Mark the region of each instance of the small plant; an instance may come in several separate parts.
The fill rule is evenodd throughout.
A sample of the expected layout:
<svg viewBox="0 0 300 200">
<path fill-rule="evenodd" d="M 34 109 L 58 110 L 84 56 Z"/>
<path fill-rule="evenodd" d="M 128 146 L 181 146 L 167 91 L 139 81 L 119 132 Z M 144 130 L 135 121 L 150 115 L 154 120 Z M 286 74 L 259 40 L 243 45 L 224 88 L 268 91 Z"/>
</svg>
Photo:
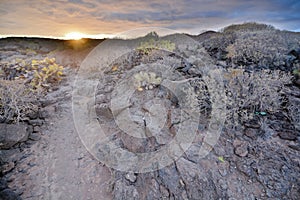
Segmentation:
<svg viewBox="0 0 300 200">
<path fill-rule="evenodd" d="M 34 71 L 33 78 L 31 81 L 31 85 L 34 89 L 43 88 L 48 88 L 53 84 L 59 83 L 61 81 L 63 74 L 63 66 L 59 66 L 59 65 L 55 63 L 55 59 L 54 58 L 50 59 L 49 58 L 45 58 L 45 59 L 40 61 L 36 60 L 32 60 L 32 68 Z"/>
<path fill-rule="evenodd" d="M 300 69 L 294 69 L 292 73 L 293 73 L 294 76 L 299 77 L 300 77 Z"/>
<path fill-rule="evenodd" d="M 135 83 L 134 83 L 139 92 L 144 90 L 142 89 L 150 90 L 159 85 L 160 85 L 161 81 L 161 78 L 157 76 L 154 72 L 142 72 L 142 71 L 134 75 L 134 79 Z"/>
<path fill-rule="evenodd" d="M 225 163 L 225 160 L 223 156 L 220 156 L 219 155 L 218 160 L 223 163 L 224 161 Z"/>
</svg>

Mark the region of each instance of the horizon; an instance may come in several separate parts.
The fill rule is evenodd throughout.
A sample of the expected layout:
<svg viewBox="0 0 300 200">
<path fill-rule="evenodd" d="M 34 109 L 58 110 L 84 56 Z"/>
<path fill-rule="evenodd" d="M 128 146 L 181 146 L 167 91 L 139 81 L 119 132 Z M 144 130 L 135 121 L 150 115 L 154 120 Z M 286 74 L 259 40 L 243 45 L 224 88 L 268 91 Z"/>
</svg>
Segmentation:
<svg viewBox="0 0 300 200">
<path fill-rule="evenodd" d="M 90 38 L 101 39 L 114 37 L 126 33 L 126 31 L 142 28 L 160 27 L 178 33 L 184 33 L 192 35 L 197 35 L 209 30 L 218 31 L 225 27 L 234 24 L 241 24 L 247 22 L 254 22 L 271 25 L 280 30 L 284 30 L 296 32 L 300 32 L 300 2 L 296 0 L 289 0 L 285 1 L 275 0 L 260 1 L 258 0 L 248 1 L 244 0 L 240 1 L 236 0 L 221 1 L 195 0 L 186 0 L 178 2 L 172 2 L 164 0 L 154 0 L 150 2 L 141 2 L 136 0 L 122 1 L 113 0 L 109 1 L 105 0 L 52 0 L 27 1 L 17 0 L 11 1 L 5 0 L 0 1 L 0 37 L 29 37 L 48 38 L 67 39 Z"/>
<path fill-rule="evenodd" d="M 13 38 L 19 38 L 34 39 L 32 38 L 41 39 L 48 39 L 67 40 L 71 40 L 90 39 L 94 39 L 98 40 L 105 39 L 131 39 L 135 38 L 142 37 L 151 32 L 160 29 L 165 29 L 167 33 L 157 35 L 162 36 L 173 34 L 184 34 L 191 35 L 195 36 L 203 34 L 203 33 L 211 31 L 220 32 L 225 28 L 232 25 L 238 25 L 248 23 L 253 23 L 262 24 L 264 23 L 250 22 L 243 22 L 245 23 L 241 23 L 231 24 L 227 26 L 218 28 L 217 30 L 203 30 L 198 33 L 178 32 L 180 31 L 169 30 L 162 27 L 145 27 L 135 29 L 137 30 L 142 30 L 142 33 L 140 33 L 135 36 L 133 36 L 126 38 L 126 34 L 125 36 L 124 33 L 111 34 L 105 34 L 89 35 L 83 34 L 75 37 L 69 36 L 63 36 L 59 37 L 55 36 L 31 35 L 0 35 L 0 39 Z M 271 24 L 265 24 L 271 26 L 275 28 L 276 30 L 293 32 L 298 33 L 300 33 L 300 30 L 290 30 L 280 29 Z M 73 33 L 80 34 L 82 33 L 75 32 L 71 32 L 71 34 Z M 149 30 L 146 33 L 145 30 Z"/>
</svg>

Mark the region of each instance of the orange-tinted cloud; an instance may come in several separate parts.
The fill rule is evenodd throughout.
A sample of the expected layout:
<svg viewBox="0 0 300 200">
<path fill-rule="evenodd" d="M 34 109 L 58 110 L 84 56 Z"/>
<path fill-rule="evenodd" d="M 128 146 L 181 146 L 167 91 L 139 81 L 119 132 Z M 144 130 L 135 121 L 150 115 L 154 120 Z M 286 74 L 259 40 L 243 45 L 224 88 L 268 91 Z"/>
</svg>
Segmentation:
<svg viewBox="0 0 300 200">
<path fill-rule="evenodd" d="M 296 30 L 300 28 L 300 6 L 299 1 L 289 0 L 285 1 L 275 0 L 264 1 L 258 0 L 230 0 L 226 1 L 194 0 L 172 1 L 154 0 L 145 2 L 137 0 L 120 1 L 112 0 L 32 0 L 26 1 L 22 0 L 1 0 L 0 5 L 0 35 L 30 35 L 53 36 L 62 36 L 68 32 L 77 31 L 92 35 L 101 34 L 113 34 L 135 28 L 146 26 L 159 26 L 186 32 L 194 33 L 198 33 L 202 30 L 213 29 L 217 29 L 233 23 L 239 23 L 247 21 L 257 21 L 272 24 L 281 29 Z"/>
</svg>

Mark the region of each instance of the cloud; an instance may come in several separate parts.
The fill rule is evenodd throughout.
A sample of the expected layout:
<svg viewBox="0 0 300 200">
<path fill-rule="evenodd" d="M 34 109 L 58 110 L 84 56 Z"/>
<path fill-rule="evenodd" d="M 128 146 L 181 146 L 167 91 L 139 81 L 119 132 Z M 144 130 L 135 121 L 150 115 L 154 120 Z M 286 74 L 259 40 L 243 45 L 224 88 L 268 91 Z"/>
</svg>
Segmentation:
<svg viewBox="0 0 300 200">
<path fill-rule="evenodd" d="M 266 1 L 256 0 L 229 0 L 225 1 L 197 0 L 170 1 L 158 0 L 147 1 L 133 0 L 124 1 L 108 0 L 38 0 L 40 1 L 30 0 L 26 1 L 20 0 L 2 0 L 0 3 L 0 34 L 43 35 L 63 36 L 66 32 L 78 31 L 90 34 L 112 34 L 144 26 L 158 26 L 165 27 L 187 32 L 198 33 L 202 30 L 213 29 L 217 29 L 233 23 L 240 23 L 248 21 L 256 21 L 264 23 L 272 24 L 281 29 L 296 30 L 300 28 L 300 2 L 296 0 L 289 0 L 285 1 L 277 0 L 270 0 Z"/>
</svg>

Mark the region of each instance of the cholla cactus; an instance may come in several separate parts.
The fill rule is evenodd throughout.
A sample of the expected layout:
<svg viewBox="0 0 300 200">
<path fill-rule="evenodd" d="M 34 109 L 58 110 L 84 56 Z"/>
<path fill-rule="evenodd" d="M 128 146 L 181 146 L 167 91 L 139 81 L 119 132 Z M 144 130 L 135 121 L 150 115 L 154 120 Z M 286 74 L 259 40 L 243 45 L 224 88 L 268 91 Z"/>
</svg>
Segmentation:
<svg viewBox="0 0 300 200">
<path fill-rule="evenodd" d="M 134 77 L 135 85 L 139 91 L 143 91 L 143 89 L 150 90 L 159 85 L 160 85 L 161 81 L 161 78 L 157 76 L 154 72 L 145 72 L 141 71 L 141 72 L 135 74 Z"/>
</svg>

